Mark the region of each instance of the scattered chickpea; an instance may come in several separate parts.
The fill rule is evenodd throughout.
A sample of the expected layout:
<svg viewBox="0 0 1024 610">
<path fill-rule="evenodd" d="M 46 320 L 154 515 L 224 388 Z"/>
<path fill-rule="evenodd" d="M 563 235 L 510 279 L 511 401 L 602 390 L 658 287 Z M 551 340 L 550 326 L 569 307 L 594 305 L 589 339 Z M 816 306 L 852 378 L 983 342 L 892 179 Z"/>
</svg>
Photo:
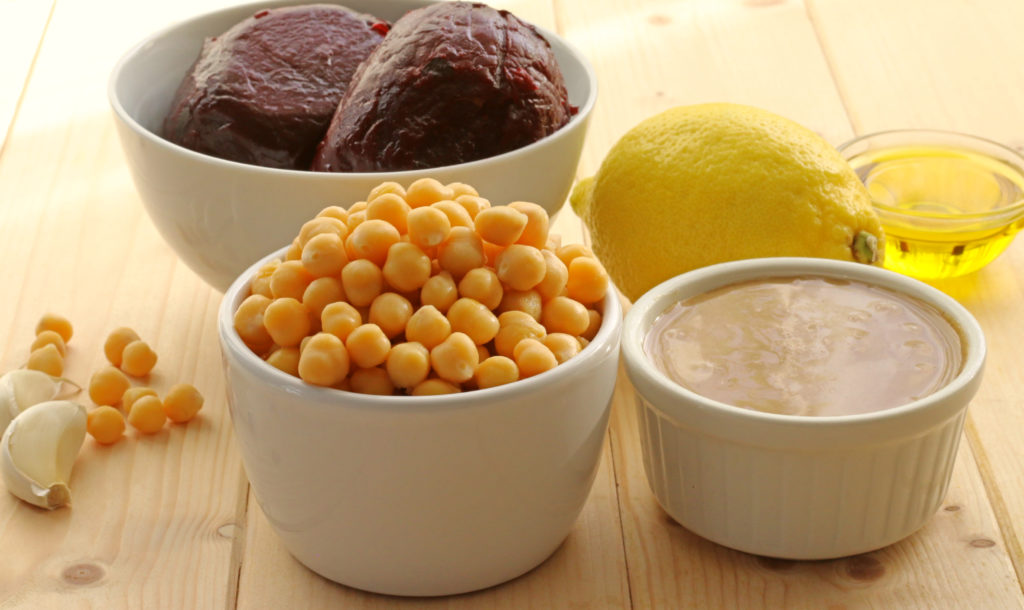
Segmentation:
<svg viewBox="0 0 1024 610">
<path fill-rule="evenodd" d="M 46 345 L 51 344 L 55 347 L 63 358 L 66 354 L 66 344 L 62 336 L 54 330 L 42 330 L 36 337 L 30 346 L 30 352 L 34 351 Z"/>
<path fill-rule="evenodd" d="M 123 392 L 121 400 L 121 407 L 126 414 L 130 413 L 132 406 L 137 400 L 143 396 L 157 396 L 156 391 L 149 387 L 141 386 L 136 387 L 131 387 Z"/>
<path fill-rule="evenodd" d="M 176 423 L 183 423 L 189 421 L 195 417 L 201 409 L 204 403 L 204 397 L 192 384 L 180 383 L 171 387 L 163 399 L 162 407 L 167 418 Z"/>
<path fill-rule="evenodd" d="M 90 411 L 87 416 L 86 430 L 96 442 L 105 445 L 110 445 L 116 443 L 123 437 L 126 426 L 124 417 L 120 410 L 108 405 L 102 405 Z"/>
<path fill-rule="evenodd" d="M 64 361 L 62 355 L 54 344 L 46 344 L 30 352 L 26 366 L 27 369 L 43 372 L 54 377 L 62 377 L 64 369 Z"/>
<path fill-rule="evenodd" d="M 73 327 L 70 321 L 66 318 L 58 314 L 50 313 L 45 313 L 38 321 L 35 328 L 35 333 L 37 336 L 45 330 L 51 330 L 58 333 L 61 336 L 65 343 L 69 342 L 73 334 Z"/>
<path fill-rule="evenodd" d="M 122 355 L 121 370 L 134 377 L 143 377 L 149 374 L 155 365 L 158 359 L 157 355 L 147 343 L 141 340 L 136 340 L 125 346 Z"/>
<path fill-rule="evenodd" d="M 162 429 L 167 419 L 162 403 L 157 396 L 145 395 L 137 399 L 127 417 L 128 423 L 142 434 L 155 434 Z"/>
<path fill-rule="evenodd" d="M 106 366 L 93 373 L 89 383 L 88 392 L 90 398 L 95 404 L 115 406 L 120 404 L 125 393 L 131 386 L 130 380 L 121 370 L 113 366 Z"/>
<path fill-rule="evenodd" d="M 104 353 L 107 359 L 113 366 L 121 366 L 123 352 L 126 346 L 130 343 L 140 339 L 139 335 L 132 328 L 123 326 L 117 328 L 110 332 L 105 341 L 103 348 Z M 238 315 L 236 312 L 236 320 Z"/>
</svg>

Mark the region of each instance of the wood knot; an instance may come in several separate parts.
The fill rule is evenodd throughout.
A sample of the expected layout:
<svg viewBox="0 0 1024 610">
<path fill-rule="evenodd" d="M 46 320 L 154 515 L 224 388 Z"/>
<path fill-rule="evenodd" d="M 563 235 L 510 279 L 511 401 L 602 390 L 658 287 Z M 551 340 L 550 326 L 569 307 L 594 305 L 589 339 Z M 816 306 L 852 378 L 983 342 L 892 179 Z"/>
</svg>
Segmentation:
<svg viewBox="0 0 1024 610">
<path fill-rule="evenodd" d="M 68 584 L 81 586 L 94 583 L 102 579 L 105 574 L 105 570 L 100 566 L 94 563 L 83 562 L 72 565 L 68 567 L 62 572 L 61 577 Z"/>
<path fill-rule="evenodd" d="M 656 14 L 648 17 L 647 20 L 649 24 L 657 26 L 662 26 L 670 24 L 672 21 L 671 17 L 664 15 Z"/>
<path fill-rule="evenodd" d="M 943 508 L 947 512 L 956 512 L 960 510 L 962 508 L 958 505 L 954 504 L 947 506 Z"/>
<path fill-rule="evenodd" d="M 234 523 L 226 523 L 217 528 L 216 533 L 222 537 L 230 539 L 237 537 L 240 531 L 240 527 Z"/>
<path fill-rule="evenodd" d="M 978 548 L 989 548 L 995 546 L 996 543 L 993 540 L 985 538 L 978 538 L 970 541 L 969 544 L 971 547 Z"/>
<path fill-rule="evenodd" d="M 877 559 L 868 555 L 862 555 L 849 558 L 845 564 L 846 573 L 853 579 L 859 581 L 872 581 L 881 578 L 885 572 L 885 566 Z"/>
</svg>

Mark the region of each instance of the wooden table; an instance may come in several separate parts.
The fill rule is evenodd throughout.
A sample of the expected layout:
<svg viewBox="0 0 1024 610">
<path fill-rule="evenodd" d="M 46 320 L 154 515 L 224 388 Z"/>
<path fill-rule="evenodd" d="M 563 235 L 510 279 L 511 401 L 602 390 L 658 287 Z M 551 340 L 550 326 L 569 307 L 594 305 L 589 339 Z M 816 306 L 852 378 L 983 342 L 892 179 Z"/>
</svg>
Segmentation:
<svg viewBox="0 0 1024 610">
<path fill-rule="evenodd" d="M 524 608 L 752 608 L 1016 608 L 1024 605 L 1024 441 L 1024 368 L 1019 365 L 1024 328 L 1024 243 L 1020 239 L 1001 258 L 972 276 L 938 285 L 973 311 L 989 336 L 990 358 L 984 385 L 972 405 L 948 497 L 933 519 L 914 536 L 881 551 L 833 561 L 793 562 L 754 557 L 710 544 L 678 526 L 659 508 L 643 477 L 630 385 L 620 378 L 600 472 L 579 521 L 561 548 L 536 570 L 503 586 L 452 598 L 406 600 L 367 594 L 321 579 L 285 552 L 249 491 L 229 421 L 214 316 L 221 297 L 174 257 L 144 214 L 120 149 L 105 94 L 108 72 L 121 52 L 152 30 L 227 1 L 182 0 L 154 5 L 126 0 L 0 0 L 0 261 L 0 371 L 24 364 L 35 322 L 44 311 L 62 312 L 76 324 L 65 374 L 83 383 L 103 363 L 102 340 L 115 325 L 132 325 L 161 354 L 151 385 L 165 389 L 178 380 L 192 380 L 209 398 L 201 419 L 148 438 L 130 437 L 108 449 L 86 440 L 72 480 L 74 508 L 44 513 L 0 492 L 0 607 L 189 608 L 439 607 Z M 590 176 L 612 143 L 637 121 L 670 106 L 722 99 L 760 106 L 800 121 L 837 145 L 856 134 L 897 127 L 934 127 L 967 131 L 1024 148 L 1024 3 L 1012 0 L 512 0 L 495 3 L 566 36 L 590 57 L 599 75 L 600 93 L 579 172 Z M 556 224 L 568 241 L 584 238 L 578 221 L 567 209 Z"/>
</svg>

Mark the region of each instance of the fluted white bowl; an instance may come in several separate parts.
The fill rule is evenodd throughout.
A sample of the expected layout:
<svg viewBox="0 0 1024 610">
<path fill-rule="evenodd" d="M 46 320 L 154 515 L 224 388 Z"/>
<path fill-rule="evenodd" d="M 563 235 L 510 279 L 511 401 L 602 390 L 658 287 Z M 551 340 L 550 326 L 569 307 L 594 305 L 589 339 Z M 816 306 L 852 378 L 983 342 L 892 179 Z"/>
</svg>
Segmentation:
<svg viewBox="0 0 1024 610">
<path fill-rule="evenodd" d="M 635 303 L 624 321 L 622 352 L 627 373 L 635 388 L 645 473 L 658 502 L 672 518 L 696 534 L 727 547 L 760 555 L 793 559 L 827 559 L 871 551 L 900 540 L 923 526 L 939 507 L 948 487 L 968 405 L 980 384 L 986 349 L 982 330 L 971 314 L 951 297 L 913 278 L 868 265 L 823 259 L 799 258 L 764 258 L 714 265 L 672 278 L 650 290 Z M 961 371 L 950 383 L 933 394 L 903 406 L 865 414 L 824 417 L 780 415 L 732 406 L 708 399 L 679 385 L 657 369 L 644 353 L 644 340 L 656 318 L 674 303 L 728 285 L 749 280 L 792 276 L 812 276 L 858 280 L 910 295 L 936 307 L 958 330 L 966 350 Z"/>
</svg>

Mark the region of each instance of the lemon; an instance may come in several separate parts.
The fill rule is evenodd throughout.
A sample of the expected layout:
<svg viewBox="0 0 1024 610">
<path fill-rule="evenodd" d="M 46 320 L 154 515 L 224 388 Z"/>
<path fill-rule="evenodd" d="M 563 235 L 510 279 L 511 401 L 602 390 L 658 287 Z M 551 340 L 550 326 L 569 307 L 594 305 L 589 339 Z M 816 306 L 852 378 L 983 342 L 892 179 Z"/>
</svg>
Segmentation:
<svg viewBox="0 0 1024 610">
<path fill-rule="evenodd" d="M 737 259 L 776 256 L 802 256 L 841 259 L 880 264 L 883 231 L 866 190 L 850 166 L 832 146 L 814 132 L 790 120 L 758 108 L 730 103 L 711 103 L 673 108 L 638 123 L 609 150 L 596 175 L 578 182 L 571 195 L 571 205 L 590 231 L 593 249 L 620 290 L 631 300 L 668 278 L 699 267 Z"/>
</svg>

